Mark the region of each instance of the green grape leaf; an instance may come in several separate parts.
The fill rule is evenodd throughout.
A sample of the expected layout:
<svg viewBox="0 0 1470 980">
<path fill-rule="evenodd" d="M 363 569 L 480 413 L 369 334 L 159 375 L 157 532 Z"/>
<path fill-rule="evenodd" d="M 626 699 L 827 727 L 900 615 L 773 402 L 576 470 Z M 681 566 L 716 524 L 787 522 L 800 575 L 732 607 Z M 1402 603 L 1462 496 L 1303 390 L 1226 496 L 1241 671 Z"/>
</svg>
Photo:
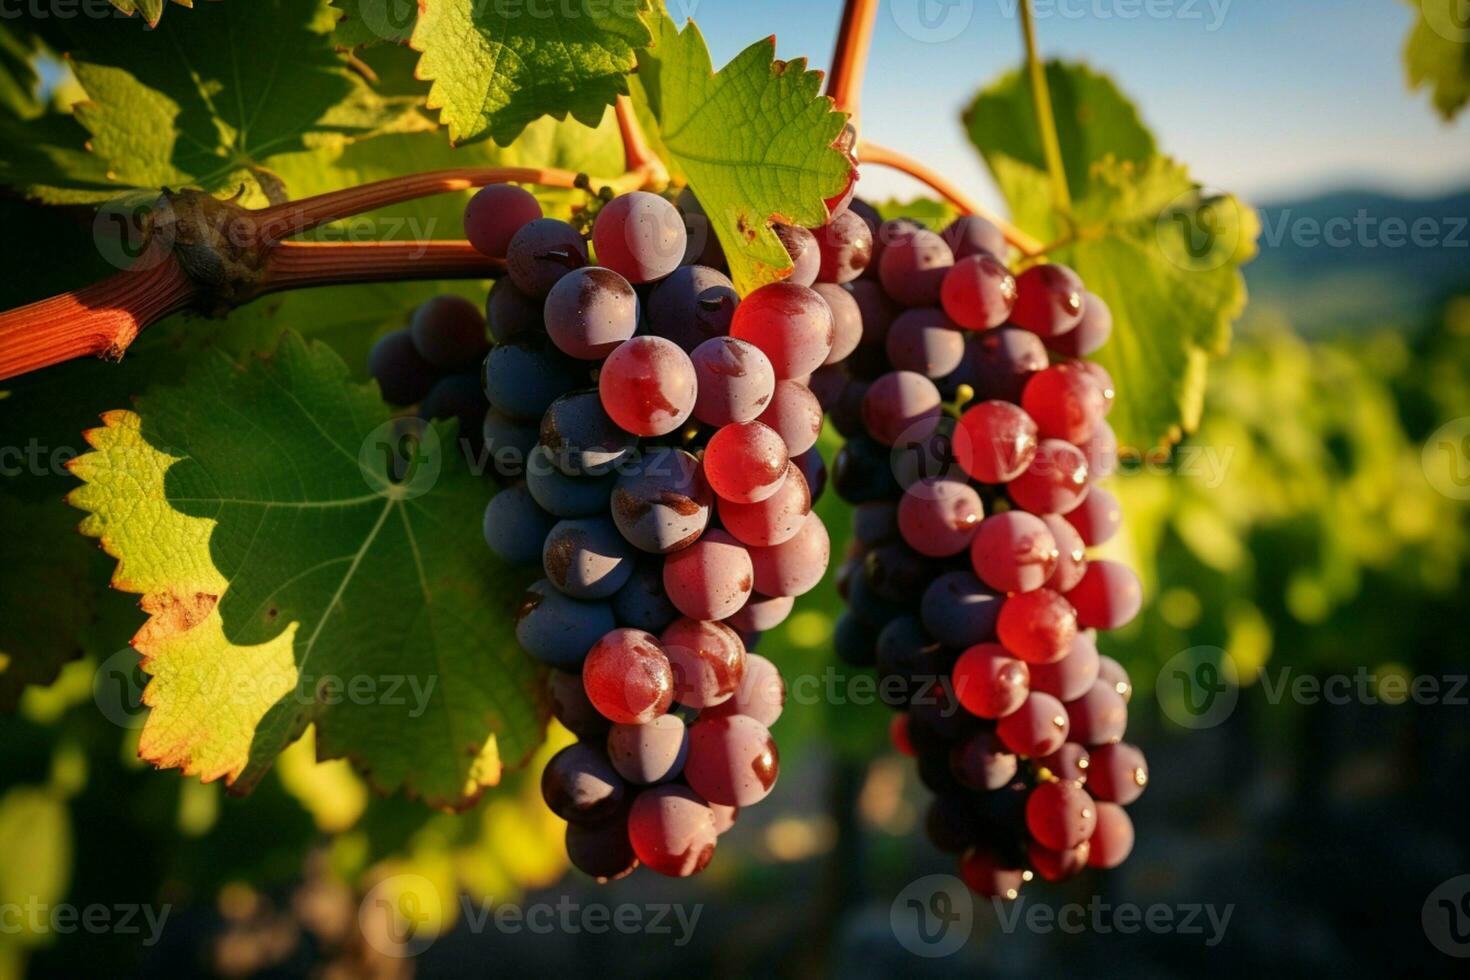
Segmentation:
<svg viewBox="0 0 1470 980">
<path fill-rule="evenodd" d="M 273 353 L 241 364 L 221 354 L 201 358 L 179 388 L 156 388 L 137 401 L 137 412 L 110 412 L 87 439 L 95 450 L 72 463 L 83 484 L 67 499 L 87 513 L 81 529 L 118 560 L 113 585 L 140 594 L 149 621 L 134 639 L 150 679 L 143 698 L 150 709 L 138 747 L 144 759 L 208 779 L 223 778 L 242 793 L 255 785 L 279 753 L 314 723 L 320 758 L 347 758 L 382 792 L 403 789 L 437 807 L 463 809 L 499 778 L 502 765 L 522 764 L 543 738 L 545 713 L 538 668 L 517 648 L 510 625 L 521 583 L 476 541 L 488 485 L 460 463 L 449 426 L 427 432 L 418 466 L 401 485 L 388 482 L 386 451 L 394 444 L 388 410 L 371 386 L 351 383 L 337 354 L 288 332 Z"/>
<path fill-rule="evenodd" d="M 161 18 L 166 5 L 164 0 L 110 0 L 114 7 L 127 14 L 141 13 L 143 17 L 150 26 L 156 26 Z M 174 0 L 186 8 L 192 7 L 192 0 Z"/>
<path fill-rule="evenodd" d="M 422 55 L 417 74 L 433 81 L 427 105 L 440 110 L 440 119 L 448 127 L 451 141 L 457 144 L 492 138 L 501 145 L 509 145 L 529 123 L 546 114 L 563 119 L 568 113 L 586 125 L 596 125 L 616 96 L 628 94 L 627 74 L 634 68 L 636 52 L 652 40 L 646 20 L 652 8 L 647 0 L 623 0 L 617 3 L 585 2 L 559 7 L 552 16 L 528 16 L 521 8 L 466 0 L 422 0 L 411 43 Z"/>
<path fill-rule="evenodd" d="M 1046 242 L 1056 237 L 1061 227 L 1050 210 L 1051 193 L 1045 156 L 1035 114 L 1028 72 L 1013 70 L 979 93 L 962 115 L 970 140 L 979 150 L 1012 210 L 1012 220 Z M 1046 72 L 1069 189 L 1074 200 L 1084 198 L 1092 191 L 1094 164 L 1109 157 L 1141 164 L 1158 153 L 1154 137 L 1141 120 L 1136 108 L 1109 78 L 1081 64 L 1048 62 Z"/>
<path fill-rule="evenodd" d="M 335 27 L 334 40 L 339 47 L 353 48 L 387 42 L 401 45 L 410 39 L 418 16 L 418 0 L 333 0 L 333 5 L 341 18 Z"/>
<path fill-rule="evenodd" d="M 186 16 L 171 17 L 154 30 L 137 33 L 116 30 L 116 25 L 84 18 L 49 25 L 47 42 L 65 55 L 87 97 L 72 110 L 90 138 L 86 145 L 104 162 L 117 189 L 192 186 L 229 193 L 245 188 L 247 202 L 271 197 L 279 189 L 266 161 L 273 155 L 315 147 L 335 146 L 382 133 L 421 130 L 433 126 L 412 98 L 382 97 L 348 67 L 330 39 L 336 16 L 323 0 L 254 0 L 206 4 Z"/>
<path fill-rule="evenodd" d="M 34 64 L 36 53 L 35 39 L 24 29 L 11 28 L 0 32 L 0 111 L 4 111 L 0 117 L 33 118 L 45 110 L 38 94 L 39 80 Z"/>
<path fill-rule="evenodd" d="M 1233 196 L 1201 188 L 1182 164 L 1160 154 L 1133 106 L 1110 80 L 1082 66 L 1054 62 L 1046 66 L 1073 203 L 1071 215 L 1054 214 L 1028 80 L 1013 72 L 979 94 L 964 116 L 970 136 L 991 169 L 1019 227 L 1043 241 L 1056 243 L 1047 258 L 1073 267 L 1114 312 L 1113 338 L 1093 356 L 1114 376 L 1118 397 L 1109 420 L 1123 446 L 1140 451 L 1176 441 L 1199 425 L 1209 359 L 1228 351 L 1231 324 L 1244 309 L 1246 293 L 1239 267 L 1253 257 L 1261 227 L 1256 213 Z"/>
<path fill-rule="evenodd" d="M 821 73 L 807 70 L 804 58 L 789 62 L 776 61 L 774 37 L 748 46 L 718 73 L 713 70 L 710 54 L 698 27 L 691 21 L 681 32 L 664 13 L 653 45 L 638 58 L 641 86 L 658 126 L 658 137 L 671 172 L 686 179 L 715 228 L 729 263 L 733 282 L 742 294 L 785 276 L 792 267 L 790 258 L 769 223 L 772 219 L 815 228 L 829 220 L 825 201 L 841 193 L 851 178 L 852 164 L 833 144 L 845 126 L 846 114 L 833 110 L 831 100 L 820 94 Z"/>
<path fill-rule="evenodd" d="M 884 201 L 870 202 L 884 220 L 903 218 L 914 219 L 930 229 L 942 229 L 956 219 L 959 215 L 958 209 L 946 201 L 928 197 L 917 197 L 909 200 L 902 200 L 895 198 Z"/>
<path fill-rule="evenodd" d="M 1405 0 L 1420 12 L 1406 41 L 1403 55 L 1410 89 L 1429 88 L 1434 107 L 1445 120 L 1453 120 L 1470 102 L 1470 21 L 1466 17 L 1464 0 Z"/>
</svg>

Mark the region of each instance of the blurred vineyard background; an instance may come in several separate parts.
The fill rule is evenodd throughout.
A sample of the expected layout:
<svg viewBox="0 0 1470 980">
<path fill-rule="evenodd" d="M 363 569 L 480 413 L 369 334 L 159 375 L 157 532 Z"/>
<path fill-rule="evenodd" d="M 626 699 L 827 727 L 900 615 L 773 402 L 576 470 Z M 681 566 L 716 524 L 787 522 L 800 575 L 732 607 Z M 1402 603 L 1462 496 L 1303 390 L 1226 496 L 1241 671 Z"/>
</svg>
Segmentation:
<svg viewBox="0 0 1470 980">
<path fill-rule="evenodd" d="M 137 936 L 0 931 L 0 975 L 78 975 L 104 962 L 112 976 L 161 971 L 239 976 L 483 976 L 488 962 L 510 975 L 595 969 L 608 978 L 695 967 L 717 977 L 748 974 L 882 976 L 897 970 L 1041 977 L 1078 969 L 1093 975 L 1405 975 L 1449 974 L 1419 927 L 1420 904 L 1436 884 L 1470 867 L 1464 824 L 1470 741 L 1464 706 L 1403 703 L 1302 705 L 1279 693 L 1281 677 L 1330 674 L 1441 675 L 1465 672 L 1470 508 L 1432 485 L 1466 488 L 1463 455 L 1423 452 L 1434 431 L 1470 411 L 1470 268 L 1463 251 L 1404 249 L 1334 255 L 1331 263 L 1269 239 L 1273 208 L 1265 207 L 1262 256 L 1248 270 L 1253 302 L 1228 357 L 1212 371 L 1204 425 L 1167 459 L 1134 457 L 1113 482 L 1126 507 L 1130 537 L 1114 546 L 1143 573 L 1149 598 L 1144 616 L 1103 646 L 1133 673 L 1132 738 L 1149 750 L 1154 780 L 1136 809 L 1139 849 L 1121 871 L 1027 891 L 1031 900 L 1234 904 L 1233 917 L 1218 947 L 1186 935 L 1004 935 L 988 905 L 977 906 L 976 936 L 957 958 L 917 962 L 893 944 L 887 905 L 908 880 L 951 867 L 922 836 L 923 793 L 909 764 L 887 747 L 887 709 L 795 694 L 777 727 L 784 772 L 770 804 L 743 816 L 702 879 L 677 883 L 643 875 L 600 888 L 566 872 L 560 824 L 540 803 L 535 770 L 557 743 L 468 814 L 442 816 L 400 799 L 373 799 L 345 763 L 315 764 L 310 737 L 291 748 L 253 797 L 229 798 L 220 787 L 151 772 L 136 759 L 137 707 L 98 701 L 125 689 L 101 674 L 136 670 L 125 654 L 74 661 L 51 687 L 26 690 L 15 714 L 0 716 L 0 902 L 168 904 L 172 911 L 160 944 L 143 949 Z M 380 882 L 488 902 L 702 903 L 704 911 L 688 947 L 658 936 L 472 933 L 449 908 L 431 924 L 439 937 L 413 960 L 385 956 L 358 928 L 361 898 Z M 1161 666 L 1198 646 L 1226 649 L 1244 685 L 1237 709 L 1219 726 L 1193 732 L 1172 722 L 1153 692 Z M 839 602 L 829 582 L 761 646 L 795 686 L 817 694 L 843 672 L 828 643 Z M 1402 205 L 1446 217 L 1464 213 L 1464 197 Z M 843 505 L 829 494 L 823 504 L 836 540 L 847 526 Z M 123 636 L 138 614 L 122 600 L 109 630 Z M 1351 194 L 1330 205 L 1333 213 L 1353 213 Z M 1301 216 L 1319 202 L 1278 209 Z"/>
</svg>

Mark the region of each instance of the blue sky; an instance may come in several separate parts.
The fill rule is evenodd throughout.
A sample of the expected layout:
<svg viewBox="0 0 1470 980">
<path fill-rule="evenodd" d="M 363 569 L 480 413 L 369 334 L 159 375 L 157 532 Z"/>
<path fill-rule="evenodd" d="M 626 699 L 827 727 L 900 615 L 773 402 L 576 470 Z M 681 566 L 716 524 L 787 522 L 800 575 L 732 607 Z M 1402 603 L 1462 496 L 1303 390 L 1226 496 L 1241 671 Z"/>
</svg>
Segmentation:
<svg viewBox="0 0 1470 980">
<path fill-rule="evenodd" d="M 1043 53 L 1081 59 L 1110 74 L 1139 106 L 1165 151 L 1187 162 L 1198 180 L 1263 202 L 1352 186 L 1428 195 L 1470 183 L 1470 112 L 1454 127 L 1441 122 L 1423 93 L 1408 92 L 1400 52 L 1414 12 L 1401 0 L 1034 0 Z M 863 135 L 921 158 L 992 206 L 997 198 L 957 119 L 976 89 L 1020 62 L 1022 52 L 1015 0 L 882 0 L 863 93 Z M 720 66 L 749 43 L 774 32 L 780 58 L 807 57 L 814 68 L 829 67 L 841 0 L 665 0 L 676 20 L 693 15 Z M 919 187 L 901 175 L 872 168 L 863 178 L 860 192 L 869 197 L 911 196 Z"/>
</svg>

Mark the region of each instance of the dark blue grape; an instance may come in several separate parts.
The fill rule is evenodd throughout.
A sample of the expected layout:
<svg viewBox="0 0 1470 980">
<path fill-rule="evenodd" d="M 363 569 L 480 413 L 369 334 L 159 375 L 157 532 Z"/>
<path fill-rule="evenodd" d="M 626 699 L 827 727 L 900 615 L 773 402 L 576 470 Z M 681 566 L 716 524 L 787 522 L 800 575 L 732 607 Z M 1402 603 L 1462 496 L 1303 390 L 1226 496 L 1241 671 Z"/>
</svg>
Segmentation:
<svg viewBox="0 0 1470 980">
<path fill-rule="evenodd" d="M 407 329 L 387 333 L 375 343 L 368 357 L 368 372 L 378 383 L 385 401 L 394 405 L 411 405 L 420 401 L 428 394 L 440 373 L 419 354 Z"/>
<path fill-rule="evenodd" d="M 602 475 L 622 466 L 634 457 L 637 451 L 637 438 L 617 426 L 604 410 L 597 389 L 591 389 L 564 394 L 550 405 L 542 419 L 539 432 L 539 442 L 556 468 L 568 476 Z"/>
<path fill-rule="evenodd" d="M 540 561 L 545 538 L 555 524 L 555 518 L 548 514 L 537 505 L 524 484 L 517 484 L 503 490 L 492 497 L 485 510 L 483 526 L 485 540 L 493 552 L 503 560 L 518 564 L 527 564 Z"/>
<path fill-rule="evenodd" d="M 589 600 L 609 598 L 626 583 L 633 570 L 635 555 L 608 518 L 562 519 L 546 537 L 542 553 L 543 566 L 547 579 L 562 592 L 576 599 Z"/>
<path fill-rule="evenodd" d="M 681 615 L 668 598 L 663 585 L 662 561 L 658 559 L 647 559 L 638 564 L 627 582 L 612 598 L 612 606 L 619 625 L 638 629 L 657 635 Z"/>
<path fill-rule="evenodd" d="M 1003 597 L 990 590 L 970 571 L 953 571 L 942 574 L 931 583 L 923 594 L 919 613 L 925 628 L 940 641 L 951 647 L 962 649 L 992 640 Z"/>
<path fill-rule="evenodd" d="M 612 607 L 608 602 L 583 602 L 565 596 L 544 578 L 528 587 L 516 614 L 516 637 L 521 647 L 534 658 L 549 666 L 576 671 L 593 645 L 606 634 L 616 628 Z"/>
<path fill-rule="evenodd" d="M 585 517 L 607 513 L 616 478 L 615 474 L 575 477 L 567 476 L 556 468 L 545 448 L 537 445 L 527 459 L 526 480 L 529 491 L 538 504 L 549 513 L 562 518 Z"/>
<path fill-rule="evenodd" d="M 484 376 L 485 394 L 493 407 L 511 418 L 537 422 L 555 399 L 568 392 L 586 386 L 589 379 L 585 370 L 546 343 L 517 342 L 497 345 L 486 358 Z"/>
</svg>

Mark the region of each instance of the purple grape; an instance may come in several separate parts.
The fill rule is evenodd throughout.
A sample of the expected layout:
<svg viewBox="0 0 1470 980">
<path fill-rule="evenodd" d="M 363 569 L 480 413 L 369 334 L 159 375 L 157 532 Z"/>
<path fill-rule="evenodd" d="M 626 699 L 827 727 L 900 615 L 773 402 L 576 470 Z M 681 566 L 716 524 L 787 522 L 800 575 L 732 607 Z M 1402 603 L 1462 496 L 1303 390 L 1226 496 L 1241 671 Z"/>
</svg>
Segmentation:
<svg viewBox="0 0 1470 980">
<path fill-rule="evenodd" d="M 709 520 L 713 495 L 705 481 L 698 461 L 685 451 L 668 447 L 659 447 L 652 450 L 633 467 L 618 478 L 611 497 L 612 517 L 623 537 L 641 551 L 659 554 L 675 552 L 692 544 L 703 534 Z"/>
<path fill-rule="evenodd" d="M 428 394 L 438 377 L 438 371 L 419 354 L 407 328 L 387 333 L 377 341 L 369 354 L 368 373 L 378 382 L 384 401 L 394 405 L 410 405 L 420 402 Z"/>
<path fill-rule="evenodd" d="M 593 823 L 614 813 L 622 803 L 626 791 L 623 780 L 614 769 L 603 751 L 587 743 L 576 743 L 561 750 L 547 763 L 541 778 L 542 795 L 549 809 L 564 820 L 576 823 Z"/>
<path fill-rule="evenodd" d="M 492 258 L 505 259 L 511 242 L 516 232 L 531 222 L 542 217 L 541 205 L 530 192 L 520 187 L 506 184 L 492 184 L 479 189 L 467 204 L 464 213 L 465 236 L 479 252 Z"/>
<path fill-rule="evenodd" d="M 667 714 L 641 725 L 614 724 L 607 734 L 607 752 L 613 766 L 622 777 L 630 783 L 645 785 L 664 782 L 677 777 L 682 771 L 688 751 L 688 734 L 684 723 L 677 715 Z"/>
<path fill-rule="evenodd" d="M 539 218 L 528 223 L 515 233 L 507 249 L 507 268 L 510 277 L 518 289 L 529 297 L 544 300 L 557 282 L 565 275 L 588 264 L 586 246 L 580 232 L 565 222 L 549 218 Z"/>
<path fill-rule="evenodd" d="M 545 328 L 553 343 L 568 356 L 581 360 L 601 360 L 634 335 L 639 323 L 639 304 L 637 295 L 626 279 L 610 269 L 593 266 L 574 270 L 563 277 L 550 289 L 544 308 Z"/>
<path fill-rule="evenodd" d="M 740 298 L 728 277 L 716 269 L 701 265 L 691 265 L 678 268 L 654 288 L 648 302 L 649 329 L 655 335 L 672 341 L 690 354 L 704 341 L 727 334 Z"/>
<path fill-rule="evenodd" d="M 544 571 L 548 580 L 565 594 L 575 599 L 590 600 L 609 598 L 625 584 L 632 573 L 635 555 L 608 518 L 564 519 L 554 526 L 546 538 L 542 554 Z"/>
<path fill-rule="evenodd" d="M 550 405 L 542 419 L 539 434 L 539 442 L 552 464 L 567 476 L 599 476 L 623 467 L 637 453 L 637 439 L 614 424 L 603 409 L 598 392 L 594 389 L 574 392 L 561 396 Z"/>
<path fill-rule="evenodd" d="M 489 349 L 484 316 L 476 305 L 461 296 L 447 294 L 431 298 L 416 309 L 409 330 L 414 345 L 424 360 L 441 372 L 469 372 L 477 368 Z"/>
</svg>

